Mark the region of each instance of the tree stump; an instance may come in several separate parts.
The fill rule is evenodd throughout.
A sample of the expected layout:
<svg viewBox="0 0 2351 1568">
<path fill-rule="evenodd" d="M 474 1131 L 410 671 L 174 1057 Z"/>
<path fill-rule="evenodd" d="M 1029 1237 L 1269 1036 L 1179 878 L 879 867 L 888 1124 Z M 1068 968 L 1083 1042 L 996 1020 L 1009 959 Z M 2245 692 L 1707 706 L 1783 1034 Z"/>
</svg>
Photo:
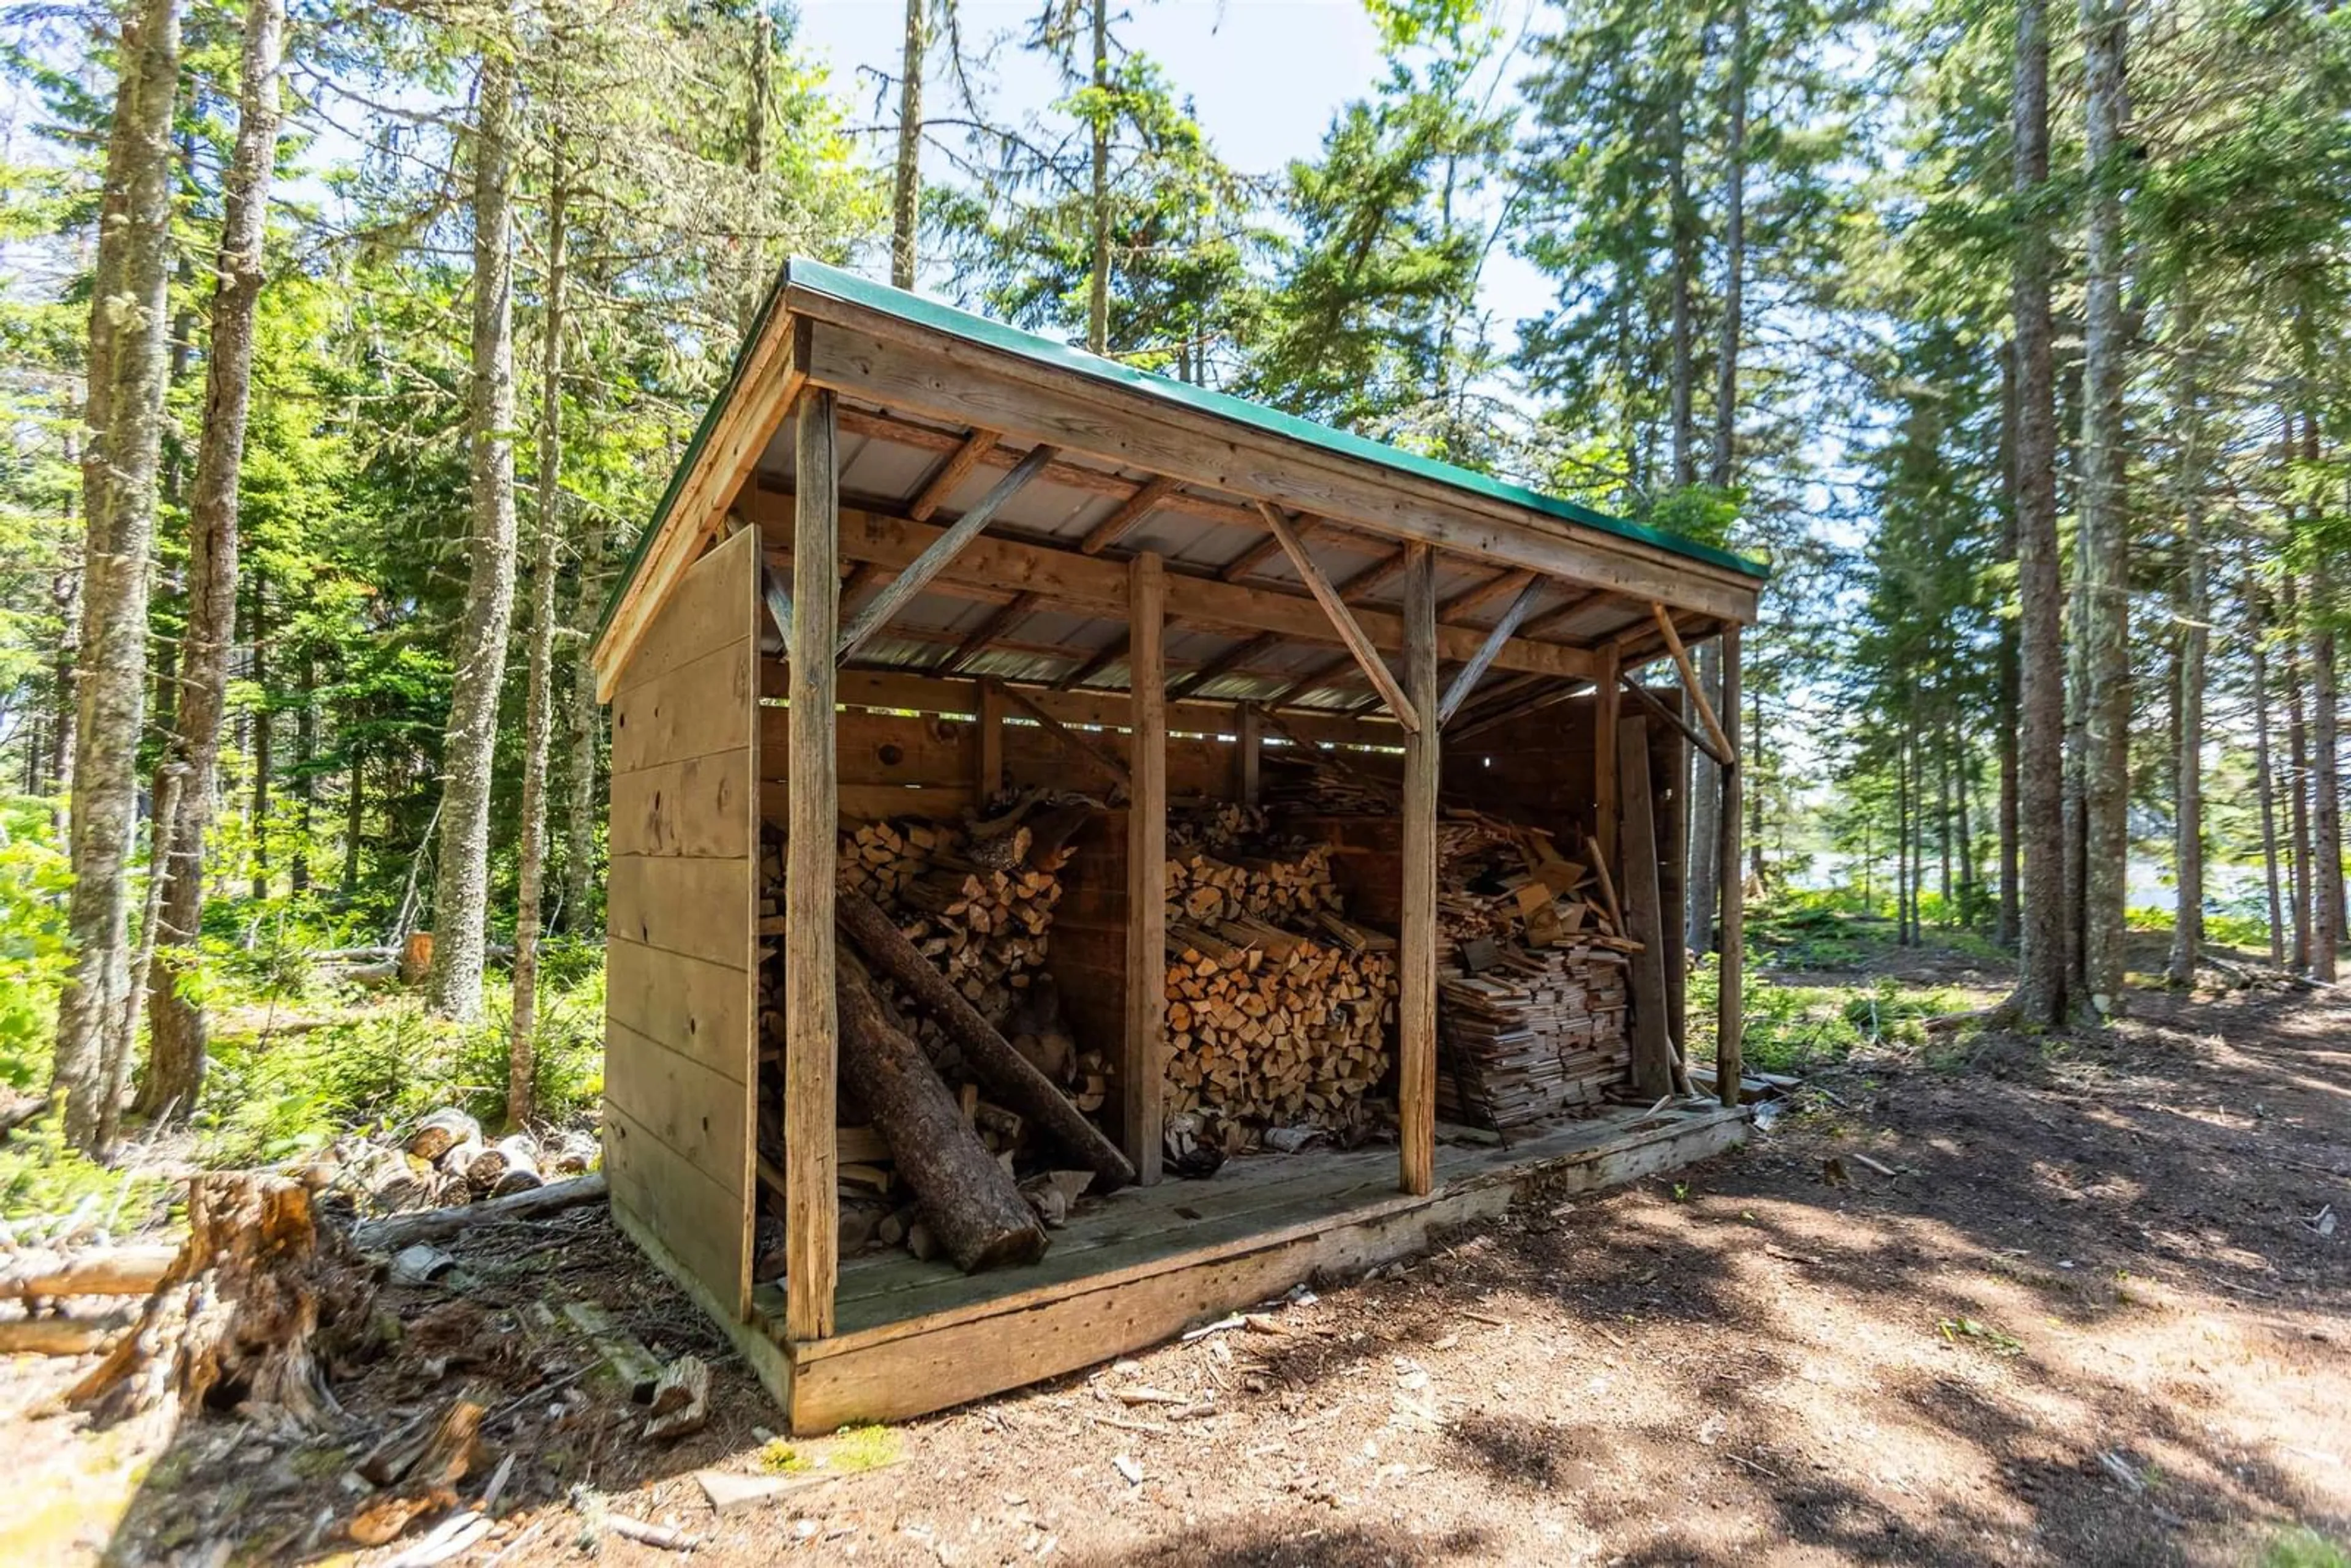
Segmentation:
<svg viewBox="0 0 2351 1568">
<path fill-rule="evenodd" d="M 200 1175 L 190 1182 L 188 1239 L 143 1309 L 139 1322 L 68 1395 L 68 1404 L 112 1421 L 155 1409 L 235 1408 L 314 1428 L 341 1415 L 324 1375 L 323 1361 L 347 1333 L 362 1328 L 374 1294 L 371 1273 L 354 1260 L 340 1234 L 316 1225 L 308 1189 L 296 1180 L 259 1171 Z"/>
</svg>

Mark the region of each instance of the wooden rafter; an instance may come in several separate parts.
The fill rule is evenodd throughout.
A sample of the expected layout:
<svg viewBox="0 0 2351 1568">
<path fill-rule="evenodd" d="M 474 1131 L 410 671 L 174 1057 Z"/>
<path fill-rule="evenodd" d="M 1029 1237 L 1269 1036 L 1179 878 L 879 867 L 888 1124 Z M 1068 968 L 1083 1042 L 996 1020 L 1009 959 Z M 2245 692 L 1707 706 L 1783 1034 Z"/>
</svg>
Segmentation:
<svg viewBox="0 0 2351 1568">
<path fill-rule="evenodd" d="M 1283 547 L 1277 536 L 1268 534 L 1218 570 L 1217 575 L 1221 581 L 1233 582 L 1242 581 L 1275 555 L 1281 553 Z M 1294 523 L 1293 531 L 1300 540 L 1311 538 L 1322 530 L 1322 526 L 1318 519 L 1301 517 Z"/>
<path fill-rule="evenodd" d="M 1393 716 L 1407 734 L 1417 732 L 1427 716 L 1418 713 L 1340 592 L 1305 549 L 1290 522 L 1278 507 L 1260 502 L 1259 510 L 1274 536 L 1345 643 L 1387 704 Z"/>
<path fill-rule="evenodd" d="M 1123 621 L 1129 611 L 1124 565 L 1032 540 L 990 534 L 976 539 L 935 580 L 946 591 L 961 586 L 966 597 L 988 597 L 998 602 L 1021 591 L 1038 591 L 1046 602 L 1106 620 Z M 1275 585 L 1232 584 L 1170 570 L 1166 586 L 1169 616 L 1191 626 L 1247 636 L 1275 630 L 1298 642 L 1332 643 L 1343 640 L 1329 616 L 1310 595 Z M 842 507 L 840 554 L 845 560 L 872 560 L 891 570 L 907 571 L 947 530 L 867 508 Z M 1587 647 L 1531 640 L 1523 635 L 1512 639 L 1495 660 L 1495 667 L 1589 678 L 1596 665 L 1596 655 Z M 746 497 L 744 511 L 768 529 L 771 548 L 789 542 L 789 498 L 763 489 Z M 1349 617 L 1376 647 L 1400 648 L 1403 619 L 1394 610 L 1365 605 Z M 1440 657 L 1454 664 L 1468 659 L 1486 637 L 1483 626 L 1439 626 Z"/>
<path fill-rule="evenodd" d="M 1458 745 L 1494 728 L 1575 695 L 1585 682 L 1555 682 L 1552 677 L 1531 674 L 1518 677 L 1491 689 L 1478 706 L 1463 716 L 1459 723 L 1447 731 L 1447 745 Z"/>
<path fill-rule="evenodd" d="M 1661 635 L 1712 745 L 1706 749 L 1722 766 L 1728 768 L 1735 765 L 1736 752 L 1714 710 L 1668 610 L 1661 603 L 1653 602 L 1650 608 Z"/>
<path fill-rule="evenodd" d="M 1436 723 L 1440 727 L 1450 721 L 1489 670 L 1502 646 L 1509 641 L 1531 607 L 1532 601 L 1543 592 L 1544 585 L 1530 577 L 1472 658 L 1458 671 L 1440 705 Z"/>
<path fill-rule="evenodd" d="M 1324 682 L 1352 662 L 1352 655 L 1343 653 L 1310 668 L 1269 700 L 1271 706 L 1286 706 L 1304 692 Z"/>
<path fill-rule="evenodd" d="M 1573 594 L 1562 603 L 1530 619 L 1520 627 L 1520 634 L 1531 637 L 1539 636 L 1562 623 L 1597 601 L 1611 597 L 1607 590 L 1595 588 Z"/>
<path fill-rule="evenodd" d="M 1000 439 L 999 432 L 976 428 L 932 475 L 908 507 L 908 515 L 918 520 L 927 520 L 944 501 Z"/>
<path fill-rule="evenodd" d="M 1038 445 L 987 492 L 981 501 L 946 529 L 917 559 L 861 606 L 839 637 L 837 656 L 845 661 L 953 561 L 992 519 L 1053 457 L 1054 448 Z"/>
<path fill-rule="evenodd" d="M 1484 581 L 1465 589 L 1439 603 L 1437 614 L 1440 622 L 1452 620 L 1504 595 L 1515 594 L 1534 581 L 1537 574 L 1530 570 L 1505 570 L 1491 576 Z"/>
<path fill-rule="evenodd" d="M 1053 683 L 1054 690 L 1067 690 L 1081 687 L 1113 664 L 1126 656 L 1131 645 L 1131 632 L 1121 634 Z"/>
<path fill-rule="evenodd" d="M 1025 716 L 1032 719 L 1069 750 L 1099 768 L 1117 784 L 1131 788 L 1132 779 L 1126 764 L 1045 710 L 1017 687 L 1004 686 L 1000 691 L 1007 701 Z"/>
<path fill-rule="evenodd" d="M 991 643 L 1006 635 L 1039 606 L 1040 596 L 1032 592 L 1024 591 L 1017 594 L 990 615 L 947 656 L 935 667 L 938 674 L 951 675 L 958 673 Z"/>
<path fill-rule="evenodd" d="M 1255 637 L 1218 656 L 1182 681 L 1170 695 L 1179 699 L 1208 682 L 1238 667 L 1288 639 L 1278 634 L 1267 633 Z M 1359 596 L 1382 584 L 1402 570 L 1410 549 L 1405 547 L 1354 574 L 1339 586 L 1340 597 L 1351 603 Z M 1228 566 L 1219 573 L 1220 579 L 1230 581 Z M 1279 543 L 1270 538 L 1266 543 L 1278 550 Z"/>
<path fill-rule="evenodd" d="M 1264 632 L 1237 643 L 1202 664 L 1169 686 L 1170 701 L 1180 701 L 1202 687 L 1286 641 L 1282 633 Z"/>
<path fill-rule="evenodd" d="M 1170 497 L 1177 489 L 1177 481 L 1163 476 L 1151 478 L 1131 494 L 1108 516 L 1091 529 L 1078 546 L 1081 553 L 1094 556 L 1119 539 Z"/>
</svg>

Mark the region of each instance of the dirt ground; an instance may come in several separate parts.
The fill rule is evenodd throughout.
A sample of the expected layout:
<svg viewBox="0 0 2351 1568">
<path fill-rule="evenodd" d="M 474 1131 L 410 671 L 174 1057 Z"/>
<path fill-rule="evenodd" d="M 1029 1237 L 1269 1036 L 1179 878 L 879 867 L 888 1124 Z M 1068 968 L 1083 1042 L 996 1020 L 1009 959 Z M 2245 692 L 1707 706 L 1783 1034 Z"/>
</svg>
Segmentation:
<svg viewBox="0 0 2351 1568">
<path fill-rule="evenodd" d="M 337 1385 L 367 1432 L 477 1383 L 493 1390 L 487 1450 L 518 1454 L 495 1532 L 456 1562 L 526 1565 L 576 1562 L 595 1511 L 674 1525 L 700 1539 L 690 1557 L 608 1536 L 604 1563 L 2224 1563 L 2341 1561 L 2284 1554 L 2289 1530 L 2351 1538 L 2351 993 L 2134 996 L 2134 1019 L 2116 1034 L 2056 1040 L 1979 1040 L 1931 1062 L 1892 1051 L 1823 1074 L 1744 1151 L 1671 1176 L 1565 1203 L 1528 1191 L 1502 1223 L 1372 1278 L 1334 1281 L 1270 1313 L 1282 1333 L 1232 1330 L 896 1429 L 793 1447 L 814 1476 L 893 1458 L 745 1511 L 715 1516 L 691 1473 L 703 1466 L 760 1474 L 772 1406 L 691 1307 L 640 1264 L 597 1210 L 527 1230 L 476 1232 L 463 1249 L 473 1288 L 386 1291 L 407 1326 L 401 1350 Z M 0 1503 L 0 1560 L 317 1561 L 347 1554 L 353 1449 L 215 1418 L 186 1427 L 162 1455 L 43 1409 L 65 1370 L 23 1362 L 0 1385 L 18 1501 Z M 669 1449 L 638 1441 L 639 1416 L 593 1388 L 579 1341 L 532 1319 L 536 1301 L 599 1300 L 660 1354 L 698 1350 L 718 1367 L 713 1424 Z"/>
</svg>

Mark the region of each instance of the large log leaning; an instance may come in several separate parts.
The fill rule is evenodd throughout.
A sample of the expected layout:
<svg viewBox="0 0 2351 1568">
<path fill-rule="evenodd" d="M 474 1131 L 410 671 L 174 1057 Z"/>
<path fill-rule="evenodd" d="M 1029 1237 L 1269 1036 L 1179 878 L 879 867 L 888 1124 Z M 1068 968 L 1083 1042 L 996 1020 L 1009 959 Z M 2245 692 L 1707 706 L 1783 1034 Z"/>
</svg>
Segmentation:
<svg viewBox="0 0 2351 1568">
<path fill-rule="evenodd" d="M 891 1145 L 897 1173 L 914 1194 L 931 1231 L 959 1268 L 969 1273 L 1005 1264 L 1033 1262 L 1044 1253 L 1049 1239 L 1013 1179 L 962 1119 L 958 1105 L 918 1045 L 889 1022 L 865 977 L 846 959 L 836 967 L 840 1065 L 842 1074 Z"/>
<path fill-rule="evenodd" d="M 1019 1053 L 914 946 L 871 898 L 846 886 L 837 892 L 835 908 L 839 925 L 872 965 L 904 988 L 960 1047 L 966 1061 L 995 1093 L 1096 1175 L 1095 1190 L 1104 1192 L 1135 1182 L 1135 1169 L 1122 1151 L 1084 1116 L 1053 1082 Z"/>
</svg>

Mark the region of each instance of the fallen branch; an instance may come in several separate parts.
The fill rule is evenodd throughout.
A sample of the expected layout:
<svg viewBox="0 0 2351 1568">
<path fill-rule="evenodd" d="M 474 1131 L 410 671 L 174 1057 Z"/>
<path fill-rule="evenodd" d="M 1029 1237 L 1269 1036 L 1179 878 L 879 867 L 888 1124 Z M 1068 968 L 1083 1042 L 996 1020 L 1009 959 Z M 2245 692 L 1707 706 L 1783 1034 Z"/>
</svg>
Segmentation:
<svg viewBox="0 0 2351 1568">
<path fill-rule="evenodd" d="M 20 1260 L 0 1278 L 0 1298 L 147 1295 L 162 1281 L 180 1249 L 161 1245 L 99 1249 L 67 1258 Z"/>
<path fill-rule="evenodd" d="M 0 1354 L 78 1355 L 103 1348 L 135 1322 L 134 1315 L 126 1311 L 90 1318 L 53 1316 L 0 1321 Z"/>
<path fill-rule="evenodd" d="M 606 1177 L 600 1172 L 486 1201 L 397 1215 L 360 1224 L 350 1233 L 354 1245 L 368 1251 L 395 1250 L 417 1241 L 446 1239 L 475 1225 L 492 1221 L 537 1219 L 569 1208 L 604 1201 L 607 1195 Z"/>
</svg>

